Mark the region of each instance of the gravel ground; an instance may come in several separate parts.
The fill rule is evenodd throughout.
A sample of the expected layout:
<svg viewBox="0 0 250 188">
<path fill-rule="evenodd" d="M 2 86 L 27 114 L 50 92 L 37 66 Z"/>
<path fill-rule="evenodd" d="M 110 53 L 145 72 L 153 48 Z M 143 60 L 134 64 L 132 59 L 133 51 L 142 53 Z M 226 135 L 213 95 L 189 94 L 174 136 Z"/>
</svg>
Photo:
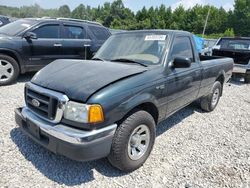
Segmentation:
<svg viewBox="0 0 250 188">
<path fill-rule="evenodd" d="M 16 125 L 14 119 L 14 108 L 24 105 L 23 96 L 23 91 L 24 83 L 30 79 L 31 75 L 21 77 L 17 84 L 0 88 L 0 187 L 64 187 L 68 186 L 83 187 L 193 187 L 240 187 L 245 188 L 250 187 L 250 86 L 239 82 L 234 82 L 225 86 L 224 91 L 224 95 L 215 111 L 211 113 L 203 113 L 198 107 L 191 105 L 177 113 L 164 122 L 159 125 L 157 132 L 157 137 L 155 146 L 149 158 L 143 167 L 133 173 L 125 174 L 113 169 L 109 164 L 106 159 L 90 162 L 83 163 L 70 160 L 64 157 L 55 155 L 32 142 L 28 137 L 24 136 Z"/>
</svg>

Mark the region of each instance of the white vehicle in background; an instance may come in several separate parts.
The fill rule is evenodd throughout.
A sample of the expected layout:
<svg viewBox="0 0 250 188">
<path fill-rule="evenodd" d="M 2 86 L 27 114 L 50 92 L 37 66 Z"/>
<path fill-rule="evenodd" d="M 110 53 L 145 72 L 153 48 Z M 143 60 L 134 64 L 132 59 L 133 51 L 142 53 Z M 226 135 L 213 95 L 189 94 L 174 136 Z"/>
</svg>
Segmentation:
<svg viewBox="0 0 250 188">
<path fill-rule="evenodd" d="M 212 56 L 212 50 L 217 41 L 217 39 L 207 39 L 200 37 L 196 35 L 193 35 L 196 45 L 196 47 L 199 53 L 200 54 L 204 56 Z"/>
<path fill-rule="evenodd" d="M 204 43 L 204 47 L 202 53 L 202 55 L 211 56 L 212 56 L 212 50 L 218 40 L 216 39 L 205 39 Z"/>
</svg>

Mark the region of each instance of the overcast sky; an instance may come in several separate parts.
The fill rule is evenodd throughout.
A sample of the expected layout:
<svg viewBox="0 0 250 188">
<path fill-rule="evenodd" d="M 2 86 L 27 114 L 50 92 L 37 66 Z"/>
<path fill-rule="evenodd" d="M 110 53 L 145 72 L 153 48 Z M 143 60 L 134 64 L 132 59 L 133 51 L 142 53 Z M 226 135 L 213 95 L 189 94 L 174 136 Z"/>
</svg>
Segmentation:
<svg viewBox="0 0 250 188">
<path fill-rule="evenodd" d="M 178 5 L 182 4 L 185 8 L 189 8 L 197 4 L 203 4 L 201 5 L 208 4 L 213 5 L 217 7 L 224 7 L 226 10 L 233 9 L 234 0 L 123 0 L 125 6 L 133 10 L 134 11 L 136 11 L 140 9 L 144 6 L 148 8 L 152 6 L 158 6 L 162 4 L 165 4 L 166 6 L 170 6 L 175 9 Z M 32 5 L 36 3 L 40 5 L 41 7 L 46 8 L 57 8 L 64 4 L 67 4 L 71 9 L 72 10 L 73 9 L 81 3 L 85 5 L 89 5 L 93 7 L 97 7 L 98 5 L 102 5 L 103 3 L 108 1 L 112 2 L 112 0 L 59 0 L 7 0 L 0 0 L 0 5 L 4 5 L 18 7 L 25 5 Z"/>
</svg>

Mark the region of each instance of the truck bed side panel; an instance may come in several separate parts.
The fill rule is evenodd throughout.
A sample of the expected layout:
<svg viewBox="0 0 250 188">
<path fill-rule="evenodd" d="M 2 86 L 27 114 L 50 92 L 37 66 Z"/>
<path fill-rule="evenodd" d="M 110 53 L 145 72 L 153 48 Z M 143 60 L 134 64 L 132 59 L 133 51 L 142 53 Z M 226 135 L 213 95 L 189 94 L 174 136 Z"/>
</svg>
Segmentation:
<svg viewBox="0 0 250 188">
<path fill-rule="evenodd" d="M 203 67 L 203 71 L 202 73 L 203 79 L 201 83 L 201 87 L 199 95 L 199 97 L 207 95 L 210 91 L 214 83 L 219 76 L 223 76 L 224 78 L 224 82 L 227 82 L 230 78 L 232 74 L 233 62 L 233 60 L 229 58 L 220 58 L 222 59 L 217 59 L 211 60 L 201 61 L 201 63 Z"/>
</svg>

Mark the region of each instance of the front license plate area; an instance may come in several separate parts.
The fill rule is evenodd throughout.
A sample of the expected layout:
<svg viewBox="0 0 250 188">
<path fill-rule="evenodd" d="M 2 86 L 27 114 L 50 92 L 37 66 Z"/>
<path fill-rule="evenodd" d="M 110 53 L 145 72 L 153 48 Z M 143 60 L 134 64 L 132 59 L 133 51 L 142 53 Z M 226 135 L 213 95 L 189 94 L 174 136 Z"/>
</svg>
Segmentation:
<svg viewBox="0 0 250 188">
<path fill-rule="evenodd" d="M 30 134 L 32 134 L 35 138 L 40 139 L 40 128 L 35 124 L 29 120 L 27 120 L 27 129 L 29 130 Z"/>
</svg>

